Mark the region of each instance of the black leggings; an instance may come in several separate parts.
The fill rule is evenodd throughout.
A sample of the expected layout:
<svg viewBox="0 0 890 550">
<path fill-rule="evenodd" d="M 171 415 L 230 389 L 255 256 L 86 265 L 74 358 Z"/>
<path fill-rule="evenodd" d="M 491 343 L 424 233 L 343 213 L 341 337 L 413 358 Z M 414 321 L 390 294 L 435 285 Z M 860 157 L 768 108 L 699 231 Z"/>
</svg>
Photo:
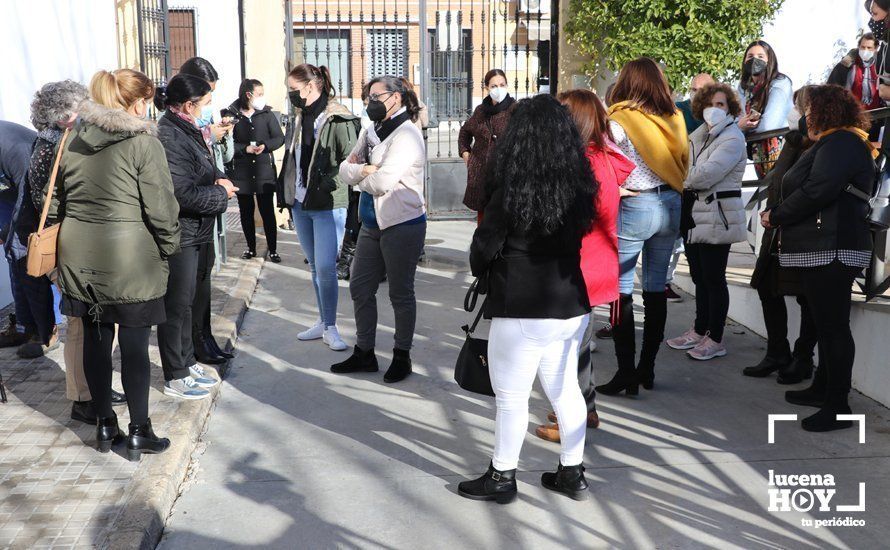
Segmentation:
<svg viewBox="0 0 890 550">
<path fill-rule="evenodd" d="M 698 243 L 694 244 L 686 244 L 685 250 L 695 288 L 696 310 L 695 331 L 701 335 L 708 333 L 711 339 L 716 342 L 722 342 L 727 314 L 729 307 L 729 294 L 726 276 L 726 272 L 730 245 L 722 245 Z"/>
<path fill-rule="evenodd" d="M 784 296 L 776 296 L 768 285 L 764 284 L 757 289 L 761 303 L 767 335 L 767 356 L 779 360 L 785 359 L 792 355 L 788 340 L 788 313 Z M 793 357 L 801 359 L 812 359 L 817 342 L 817 333 L 806 298 L 802 296 L 797 296 L 796 300 L 801 309 L 800 330 L 799 335 L 793 347 Z"/>
<path fill-rule="evenodd" d="M 210 312 L 211 298 L 211 274 L 215 261 L 214 243 L 210 242 L 200 245 L 198 256 L 197 272 L 195 293 L 192 308 L 192 337 L 194 345 L 198 346 L 203 339 L 211 335 L 211 316 Z"/>
<path fill-rule="evenodd" d="M 254 195 L 262 220 L 268 249 L 271 254 L 277 252 L 277 226 L 274 203 L 275 199 L 274 193 L 245 194 L 236 194 L 238 202 L 242 227 L 249 250 L 256 252 L 256 242 L 254 212 Z"/>
<path fill-rule="evenodd" d="M 127 398 L 131 425 L 144 425 L 148 419 L 148 399 L 150 376 L 150 365 L 148 349 L 151 327 L 129 327 L 119 326 L 117 337 L 121 352 L 121 375 L 123 388 Z M 111 400 L 112 364 L 112 348 L 115 335 L 114 323 L 94 323 L 91 315 L 82 318 L 84 337 L 83 347 L 84 359 L 84 372 L 97 416 L 101 418 L 114 417 Z"/>
</svg>

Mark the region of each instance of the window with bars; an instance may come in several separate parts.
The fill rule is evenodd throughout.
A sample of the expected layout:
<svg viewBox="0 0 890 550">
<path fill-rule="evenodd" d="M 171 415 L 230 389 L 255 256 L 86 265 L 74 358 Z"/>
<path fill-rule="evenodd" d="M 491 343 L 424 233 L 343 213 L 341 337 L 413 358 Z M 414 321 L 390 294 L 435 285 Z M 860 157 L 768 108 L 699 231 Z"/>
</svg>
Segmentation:
<svg viewBox="0 0 890 550">
<path fill-rule="evenodd" d="M 176 75 L 184 62 L 197 55 L 196 46 L 196 15 L 194 9 L 168 9 L 168 15 L 171 76 Z"/>
<path fill-rule="evenodd" d="M 317 30 L 294 30 L 293 51 L 294 66 L 305 63 L 317 66 L 325 66 L 330 70 L 332 83 L 338 96 L 349 97 L 351 93 L 350 46 L 350 35 L 349 30 L 327 29 Z"/>
<path fill-rule="evenodd" d="M 366 33 L 367 74 L 369 78 L 387 75 L 398 76 L 408 76 L 408 33 L 406 29 L 368 29 Z"/>
</svg>

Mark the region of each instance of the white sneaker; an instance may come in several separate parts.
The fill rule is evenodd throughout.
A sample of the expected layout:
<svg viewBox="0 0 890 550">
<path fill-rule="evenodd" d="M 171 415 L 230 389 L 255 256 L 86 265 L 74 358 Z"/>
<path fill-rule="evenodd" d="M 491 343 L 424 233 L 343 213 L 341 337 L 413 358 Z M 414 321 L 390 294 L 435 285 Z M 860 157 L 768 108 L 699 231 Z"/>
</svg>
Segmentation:
<svg viewBox="0 0 890 550">
<path fill-rule="evenodd" d="M 298 339 L 304 341 L 313 340 L 317 339 L 322 338 L 325 332 L 325 327 L 322 321 L 320 320 L 313 326 L 297 335 Z"/>
<path fill-rule="evenodd" d="M 219 383 L 219 380 L 207 374 L 203 366 L 196 364 L 189 368 L 190 375 L 198 387 L 205 388 L 213 387 Z"/>
<path fill-rule="evenodd" d="M 343 351 L 347 349 L 347 346 L 340 336 L 335 324 L 324 329 L 323 334 L 323 342 L 328 345 L 331 350 L 336 351 Z"/>
<path fill-rule="evenodd" d="M 704 361 L 710 360 L 714 358 L 726 356 L 727 352 L 726 346 L 722 342 L 718 343 L 710 339 L 707 335 L 696 347 L 687 352 L 688 356 L 695 360 Z"/>
<path fill-rule="evenodd" d="M 669 347 L 676 350 L 689 350 L 694 348 L 700 344 L 705 338 L 705 336 L 697 334 L 694 328 L 691 328 L 683 334 L 675 338 L 669 339 L 665 342 Z"/>
<path fill-rule="evenodd" d="M 172 380 L 165 383 L 164 394 L 170 396 L 177 397 L 188 400 L 194 400 L 206 398 L 210 395 L 209 391 L 198 386 L 195 381 L 190 375 L 181 379 Z"/>
</svg>

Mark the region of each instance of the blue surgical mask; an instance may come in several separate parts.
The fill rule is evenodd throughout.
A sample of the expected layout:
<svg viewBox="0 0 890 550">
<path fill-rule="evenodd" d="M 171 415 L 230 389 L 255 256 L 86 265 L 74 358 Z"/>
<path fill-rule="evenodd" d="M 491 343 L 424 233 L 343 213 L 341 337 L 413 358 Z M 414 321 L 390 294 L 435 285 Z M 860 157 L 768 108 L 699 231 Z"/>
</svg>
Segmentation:
<svg viewBox="0 0 890 550">
<path fill-rule="evenodd" d="M 196 123 L 199 128 L 202 128 L 212 124 L 214 111 L 210 105 L 206 105 L 202 107 L 202 108 L 200 117 L 196 119 Z"/>
</svg>

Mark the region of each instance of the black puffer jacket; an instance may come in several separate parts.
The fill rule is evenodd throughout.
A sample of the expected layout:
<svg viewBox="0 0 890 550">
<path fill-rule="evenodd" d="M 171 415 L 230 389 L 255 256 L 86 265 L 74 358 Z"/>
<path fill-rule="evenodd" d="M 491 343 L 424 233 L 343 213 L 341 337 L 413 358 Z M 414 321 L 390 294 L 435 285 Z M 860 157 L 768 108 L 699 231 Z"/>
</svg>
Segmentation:
<svg viewBox="0 0 890 550">
<path fill-rule="evenodd" d="M 799 253 L 843 250 L 864 251 L 874 248 L 867 218 L 869 203 L 844 190 L 849 184 L 867 194 L 872 195 L 876 175 L 874 163 L 867 145 L 855 133 L 841 130 L 824 137 L 811 147 L 785 175 L 782 185 L 782 203 L 771 211 L 770 220 L 772 225 L 780 227 L 780 253 Z"/>
<path fill-rule="evenodd" d="M 276 190 L 277 176 L 275 163 L 272 152 L 282 147 L 284 143 L 284 135 L 278 118 L 267 105 L 263 110 L 255 112 L 251 118 L 241 117 L 233 128 L 233 137 L 235 145 L 235 153 L 232 162 L 227 165 L 226 170 L 232 180 L 239 189 L 238 194 L 250 194 L 274 192 Z M 246 149 L 252 141 L 259 145 L 265 145 L 264 151 L 258 155 L 247 153 Z M 239 113 L 240 109 L 237 102 L 228 107 L 231 112 Z"/>
<path fill-rule="evenodd" d="M 225 188 L 215 184 L 215 180 L 227 177 L 217 169 L 213 155 L 204 140 L 200 130 L 168 110 L 159 121 L 159 137 L 164 147 L 173 183 L 175 195 L 180 206 L 179 219 L 181 230 L 181 247 L 197 245 L 212 241 L 214 221 L 215 216 L 226 211 L 228 200 Z"/>
</svg>

